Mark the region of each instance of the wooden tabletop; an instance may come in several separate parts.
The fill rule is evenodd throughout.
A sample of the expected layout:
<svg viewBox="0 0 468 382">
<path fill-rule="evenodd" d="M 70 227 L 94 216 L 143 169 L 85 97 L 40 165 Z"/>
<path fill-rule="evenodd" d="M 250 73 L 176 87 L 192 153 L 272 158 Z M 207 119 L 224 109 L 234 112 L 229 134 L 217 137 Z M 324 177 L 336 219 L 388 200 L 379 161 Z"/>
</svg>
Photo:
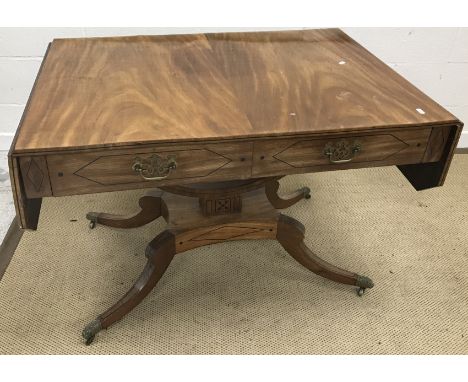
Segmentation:
<svg viewBox="0 0 468 382">
<path fill-rule="evenodd" d="M 389 127 L 430 125 L 457 122 L 456 118 L 401 77 L 339 29 L 300 31 L 128 37 L 54 40 L 50 46 L 23 118 L 13 149 L 14 153 L 130 145 L 146 143 L 209 140 L 226 140 L 249 137 L 286 136 Z"/>
</svg>

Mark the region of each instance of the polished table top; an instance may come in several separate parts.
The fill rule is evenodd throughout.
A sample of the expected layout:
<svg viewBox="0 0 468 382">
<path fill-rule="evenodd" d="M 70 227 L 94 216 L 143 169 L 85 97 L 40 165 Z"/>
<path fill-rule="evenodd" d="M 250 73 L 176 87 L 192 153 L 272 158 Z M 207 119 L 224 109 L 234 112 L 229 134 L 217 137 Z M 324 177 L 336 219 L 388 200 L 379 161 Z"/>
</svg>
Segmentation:
<svg viewBox="0 0 468 382">
<path fill-rule="evenodd" d="M 420 91 L 339 29 L 293 31 L 71 39 L 57 39 L 50 44 L 32 91 L 10 151 L 9 164 L 16 207 L 21 227 L 35 229 L 38 222 L 41 198 L 142 188 L 172 187 L 200 183 L 279 177 L 291 174 L 396 165 L 417 190 L 443 185 L 463 125 L 458 119 Z"/>
<path fill-rule="evenodd" d="M 38 77 L 13 148 L 13 153 L 42 152 L 150 143 L 219 140 L 226 140 L 249 137 L 286 136 L 401 126 L 417 126 L 456 122 L 456 118 L 367 51 L 339 29 L 271 32 L 72 39 L 58 39 L 51 43 Z"/>
</svg>

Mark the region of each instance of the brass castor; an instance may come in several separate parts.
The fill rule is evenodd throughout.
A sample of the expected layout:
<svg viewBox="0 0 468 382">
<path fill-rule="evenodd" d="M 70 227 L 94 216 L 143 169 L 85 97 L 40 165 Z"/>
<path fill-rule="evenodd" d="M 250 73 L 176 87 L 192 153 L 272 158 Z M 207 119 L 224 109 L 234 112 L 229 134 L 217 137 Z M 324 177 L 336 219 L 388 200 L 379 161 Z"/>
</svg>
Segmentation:
<svg viewBox="0 0 468 382">
<path fill-rule="evenodd" d="M 85 340 L 85 344 L 88 346 L 93 342 L 96 334 L 102 329 L 101 325 L 101 321 L 97 319 L 97 320 L 92 321 L 91 323 L 86 326 L 82 333 L 82 335 Z"/>
<path fill-rule="evenodd" d="M 360 287 L 359 288 L 357 291 L 358 296 L 361 297 L 364 295 L 365 290 L 369 288 L 369 289 L 373 287 L 374 285 L 373 281 L 368 277 L 364 276 L 358 276 L 358 278 L 356 282 L 356 286 Z"/>
<path fill-rule="evenodd" d="M 85 338 L 85 345 L 87 346 L 91 345 L 91 344 L 94 340 L 95 336 L 94 335 L 92 336 L 87 337 L 89 338 Z"/>
<path fill-rule="evenodd" d="M 86 219 L 90 220 L 89 221 L 89 227 L 90 229 L 94 229 L 96 227 L 97 223 L 97 213 L 96 213 L 91 212 L 86 215 Z"/>
</svg>

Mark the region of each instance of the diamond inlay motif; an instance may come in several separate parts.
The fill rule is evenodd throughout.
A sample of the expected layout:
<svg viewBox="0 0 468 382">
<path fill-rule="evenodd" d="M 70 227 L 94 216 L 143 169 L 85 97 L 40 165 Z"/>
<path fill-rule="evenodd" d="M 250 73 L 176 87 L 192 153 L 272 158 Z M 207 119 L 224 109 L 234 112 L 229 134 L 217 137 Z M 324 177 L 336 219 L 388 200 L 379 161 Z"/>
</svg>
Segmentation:
<svg viewBox="0 0 468 382">
<path fill-rule="evenodd" d="M 202 234 L 196 237 L 192 238 L 192 241 L 218 240 L 229 240 L 235 238 L 239 238 L 246 235 L 257 232 L 262 230 L 258 228 L 248 227 L 225 226 Z"/>
<path fill-rule="evenodd" d="M 29 165 L 26 176 L 33 186 L 34 186 L 35 190 L 39 192 L 41 189 L 42 184 L 44 180 L 44 174 L 34 158 L 32 158 Z"/>
</svg>

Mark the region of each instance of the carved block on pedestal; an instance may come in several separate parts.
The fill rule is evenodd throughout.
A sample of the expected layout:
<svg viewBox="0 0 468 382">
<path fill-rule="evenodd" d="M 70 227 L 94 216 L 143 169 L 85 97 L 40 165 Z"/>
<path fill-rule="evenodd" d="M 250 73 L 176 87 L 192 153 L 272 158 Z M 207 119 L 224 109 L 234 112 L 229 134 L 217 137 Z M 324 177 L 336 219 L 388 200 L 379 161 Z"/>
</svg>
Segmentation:
<svg viewBox="0 0 468 382">
<path fill-rule="evenodd" d="M 221 196 L 217 195 L 211 197 L 211 196 L 200 198 L 200 205 L 202 212 L 204 216 L 223 215 L 228 214 L 237 213 L 241 212 L 242 208 L 242 203 L 240 195 L 234 195 L 230 196 L 226 195 Z"/>
</svg>

